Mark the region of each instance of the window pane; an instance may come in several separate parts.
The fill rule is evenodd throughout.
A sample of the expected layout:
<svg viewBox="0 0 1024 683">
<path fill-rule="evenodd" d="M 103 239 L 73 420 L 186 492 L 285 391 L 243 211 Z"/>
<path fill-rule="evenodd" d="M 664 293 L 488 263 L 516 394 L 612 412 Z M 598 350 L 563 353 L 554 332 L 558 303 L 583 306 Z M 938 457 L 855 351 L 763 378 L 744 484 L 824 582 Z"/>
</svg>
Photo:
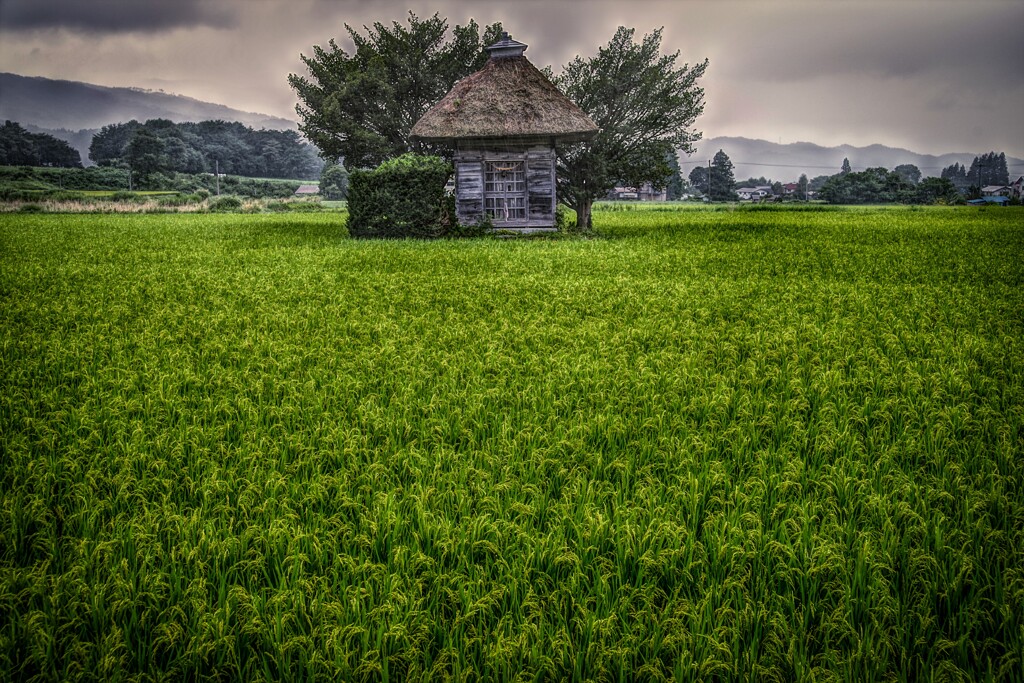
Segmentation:
<svg viewBox="0 0 1024 683">
<path fill-rule="evenodd" d="M 485 164 L 485 213 L 497 222 L 527 219 L 526 187 L 524 163 L 520 161 L 492 161 Z"/>
</svg>

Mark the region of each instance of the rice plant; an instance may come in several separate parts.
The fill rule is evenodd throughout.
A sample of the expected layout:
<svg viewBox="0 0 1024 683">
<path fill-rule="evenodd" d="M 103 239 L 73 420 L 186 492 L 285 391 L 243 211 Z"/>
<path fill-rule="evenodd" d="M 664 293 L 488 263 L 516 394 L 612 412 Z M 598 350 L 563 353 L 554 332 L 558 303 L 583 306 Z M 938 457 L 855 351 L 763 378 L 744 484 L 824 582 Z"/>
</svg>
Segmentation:
<svg viewBox="0 0 1024 683">
<path fill-rule="evenodd" d="M 598 211 L 596 239 L 359 242 L 345 238 L 338 215 L 1 215 L 0 238 L 0 672 L 8 680 L 156 679 L 854 681 L 1021 680 L 1024 642 L 1024 215 L 1017 209 L 679 210 Z"/>
</svg>

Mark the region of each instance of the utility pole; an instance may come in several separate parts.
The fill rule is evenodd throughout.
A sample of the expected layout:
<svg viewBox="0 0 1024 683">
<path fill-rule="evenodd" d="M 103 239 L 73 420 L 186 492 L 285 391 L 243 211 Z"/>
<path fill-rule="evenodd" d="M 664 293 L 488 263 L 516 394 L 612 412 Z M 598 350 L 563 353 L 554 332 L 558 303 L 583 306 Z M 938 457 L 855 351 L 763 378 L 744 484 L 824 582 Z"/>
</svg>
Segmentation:
<svg viewBox="0 0 1024 683">
<path fill-rule="evenodd" d="M 216 193 L 218 197 L 220 195 L 219 186 L 219 160 L 215 160 L 215 169 L 216 189 Z"/>
<path fill-rule="evenodd" d="M 708 198 L 710 202 L 712 198 L 711 195 L 711 186 L 712 188 L 711 176 L 712 162 L 710 159 L 708 162 Z"/>
</svg>

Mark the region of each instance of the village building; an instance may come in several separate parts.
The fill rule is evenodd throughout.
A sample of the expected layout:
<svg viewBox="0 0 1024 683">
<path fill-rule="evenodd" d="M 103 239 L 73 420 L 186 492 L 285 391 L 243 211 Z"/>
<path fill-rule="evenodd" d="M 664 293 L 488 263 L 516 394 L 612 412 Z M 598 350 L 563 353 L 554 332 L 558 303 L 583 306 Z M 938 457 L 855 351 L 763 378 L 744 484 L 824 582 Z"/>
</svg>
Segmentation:
<svg viewBox="0 0 1024 683">
<path fill-rule="evenodd" d="M 608 193 L 607 198 L 611 200 L 634 201 L 667 201 L 667 190 L 664 188 L 656 190 L 651 182 L 646 182 L 639 187 L 634 187 L 616 186 Z"/>
<path fill-rule="evenodd" d="M 1024 196 L 1024 176 L 1019 176 L 1016 180 L 1011 183 L 1010 187 L 1012 191 L 1011 196 L 1020 201 Z"/>
<path fill-rule="evenodd" d="M 987 197 L 1003 196 L 1008 197 L 1012 194 L 1012 187 L 1000 185 L 992 185 L 990 186 L 986 186 L 981 189 L 982 196 Z"/>
<path fill-rule="evenodd" d="M 411 137 L 428 142 L 448 144 L 454 147 L 456 213 L 460 223 L 468 226 L 489 218 L 495 228 L 523 231 L 554 229 L 556 200 L 555 183 L 556 164 L 555 149 L 557 144 L 590 140 L 600 130 L 589 117 L 554 86 L 524 55 L 527 45 L 514 40 L 506 32 L 500 41 L 488 47 L 489 59 L 483 68 L 461 80 L 411 128 Z"/>
<path fill-rule="evenodd" d="M 770 186 L 759 186 L 757 187 L 747 187 L 739 188 L 735 191 L 741 200 L 748 200 L 757 201 L 772 195 Z"/>
</svg>

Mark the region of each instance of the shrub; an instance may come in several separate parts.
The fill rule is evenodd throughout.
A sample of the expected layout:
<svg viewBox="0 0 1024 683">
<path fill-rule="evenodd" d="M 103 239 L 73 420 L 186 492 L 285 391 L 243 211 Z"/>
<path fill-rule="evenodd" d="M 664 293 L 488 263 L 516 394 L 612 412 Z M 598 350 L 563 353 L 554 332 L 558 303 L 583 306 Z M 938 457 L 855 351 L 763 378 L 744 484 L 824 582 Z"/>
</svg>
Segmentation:
<svg viewBox="0 0 1024 683">
<path fill-rule="evenodd" d="M 113 201 L 128 202 L 134 202 L 140 199 L 138 195 L 134 192 L 126 191 L 116 191 L 108 198 Z"/>
<path fill-rule="evenodd" d="M 240 210 L 242 206 L 242 201 L 240 197 L 230 195 L 226 195 L 212 199 L 209 203 L 208 208 L 212 211 L 223 211 L 227 212 Z"/>
<path fill-rule="evenodd" d="M 349 213 L 347 225 L 350 235 L 357 237 L 395 238 L 412 237 L 428 238 L 444 236 L 456 222 L 446 213 L 444 187 L 452 171 L 451 165 L 438 157 L 409 153 L 385 162 L 373 171 L 354 170 L 349 175 L 348 206 Z"/>
<path fill-rule="evenodd" d="M 560 203 L 556 206 L 555 217 L 555 226 L 558 231 L 563 232 L 577 232 L 577 227 L 576 212 L 564 205 Z"/>
<path fill-rule="evenodd" d="M 41 205 L 36 203 L 26 203 L 20 207 L 19 211 L 22 213 L 41 213 L 45 212 L 45 208 Z"/>
</svg>

